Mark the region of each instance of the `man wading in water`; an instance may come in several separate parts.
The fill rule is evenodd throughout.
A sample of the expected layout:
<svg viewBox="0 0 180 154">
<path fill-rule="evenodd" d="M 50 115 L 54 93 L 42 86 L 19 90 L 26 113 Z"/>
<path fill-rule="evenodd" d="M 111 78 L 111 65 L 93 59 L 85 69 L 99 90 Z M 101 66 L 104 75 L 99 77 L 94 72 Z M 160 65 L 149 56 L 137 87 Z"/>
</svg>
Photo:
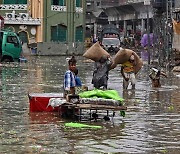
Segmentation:
<svg viewBox="0 0 180 154">
<path fill-rule="evenodd" d="M 101 87 L 105 90 L 107 89 L 108 77 L 109 72 L 112 62 L 110 59 L 110 57 L 106 55 L 103 55 L 100 59 L 99 61 L 95 62 L 94 66 L 94 70 L 93 74 L 92 83 L 93 84 L 95 88 L 100 89 Z"/>
</svg>

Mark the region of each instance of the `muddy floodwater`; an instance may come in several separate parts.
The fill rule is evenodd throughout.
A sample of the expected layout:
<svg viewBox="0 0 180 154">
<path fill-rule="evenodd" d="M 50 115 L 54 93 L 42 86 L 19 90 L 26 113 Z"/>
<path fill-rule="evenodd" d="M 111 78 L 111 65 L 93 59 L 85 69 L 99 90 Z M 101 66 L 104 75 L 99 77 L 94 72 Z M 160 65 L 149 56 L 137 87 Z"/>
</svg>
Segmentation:
<svg viewBox="0 0 180 154">
<path fill-rule="evenodd" d="M 24 154 L 29 153 L 45 153 L 49 154 L 72 153 L 82 154 L 107 153 L 136 153 L 141 154 L 161 153 L 180 154 L 180 76 L 167 71 L 168 78 L 161 78 L 162 88 L 152 88 L 148 75 L 149 69 L 146 63 L 137 76 L 136 90 L 131 90 L 123 91 L 122 86 L 122 77 L 120 74 L 120 68 L 118 67 L 110 71 L 108 84 L 108 88 L 117 90 L 120 96 L 124 98 L 127 109 L 125 117 L 120 116 L 120 112 L 116 112 L 114 119 L 110 111 L 110 121 L 106 122 L 100 119 L 96 122 L 92 121 L 83 122 L 87 124 L 103 126 L 101 129 L 89 129 L 69 128 L 65 127 L 65 123 L 70 121 L 58 117 L 56 112 L 50 113 L 44 112 L 36 113 L 29 113 L 29 104 L 28 93 L 62 93 L 63 77 L 64 73 L 67 68 L 65 57 L 36 57 L 29 57 L 27 63 L 20 63 L 4 64 L 0 69 L 0 153 Z M 82 82 L 92 89 L 93 87 L 91 83 L 93 67 L 93 63 L 78 56 L 79 77 L 80 75 Z"/>
</svg>

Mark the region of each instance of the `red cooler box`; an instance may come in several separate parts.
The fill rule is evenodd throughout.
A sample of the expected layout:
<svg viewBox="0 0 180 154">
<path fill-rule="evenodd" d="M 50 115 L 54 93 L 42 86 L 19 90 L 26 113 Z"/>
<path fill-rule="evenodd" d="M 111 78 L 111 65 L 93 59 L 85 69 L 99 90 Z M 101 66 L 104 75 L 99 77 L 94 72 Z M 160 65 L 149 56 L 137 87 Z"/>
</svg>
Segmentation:
<svg viewBox="0 0 180 154">
<path fill-rule="evenodd" d="M 32 93 L 28 94 L 29 98 L 30 108 L 30 112 L 44 112 L 42 111 L 51 112 L 57 112 L 59 107 L 52 108 L 54 107 L 48 106 L 48 105 L 50 98 L 63 98 L 63 93 Z"/>
</svg>

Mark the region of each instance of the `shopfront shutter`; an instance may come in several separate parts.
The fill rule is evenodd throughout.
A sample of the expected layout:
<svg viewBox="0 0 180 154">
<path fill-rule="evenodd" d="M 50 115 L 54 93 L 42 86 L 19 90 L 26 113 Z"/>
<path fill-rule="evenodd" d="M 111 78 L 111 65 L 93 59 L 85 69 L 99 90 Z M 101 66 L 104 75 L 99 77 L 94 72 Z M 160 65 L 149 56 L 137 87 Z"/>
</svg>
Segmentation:
<svg viewBox="0 0 180 154">
<path fill-rule="evenodd" d="M 76 7 L 82 7 L 82 0 L 76 0 Z"/>
</svg>

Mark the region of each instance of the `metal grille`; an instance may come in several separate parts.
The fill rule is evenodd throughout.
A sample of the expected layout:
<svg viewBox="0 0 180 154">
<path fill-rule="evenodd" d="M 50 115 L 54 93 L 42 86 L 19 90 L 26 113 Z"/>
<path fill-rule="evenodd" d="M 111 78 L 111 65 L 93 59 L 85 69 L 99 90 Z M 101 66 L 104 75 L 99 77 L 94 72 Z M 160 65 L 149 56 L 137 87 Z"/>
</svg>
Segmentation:
<svg viewBox="0 0 180 154">
<path fill-rule="evenodd" d="M 172 0 L 166 0 L 166 11 L 162 13 L 156 13 L 157 11 L 158 10 L 154 9 L 154 14 L 153 18 L 154 26 L 153 32 L 155 36 L 153 52 L 152 59 L 158 59 L 159 64 L 162 68 L 162 66 L 166 67 L 170 65 L 171 64 L 172 54 L 172 17 Z"/>
</svg>

